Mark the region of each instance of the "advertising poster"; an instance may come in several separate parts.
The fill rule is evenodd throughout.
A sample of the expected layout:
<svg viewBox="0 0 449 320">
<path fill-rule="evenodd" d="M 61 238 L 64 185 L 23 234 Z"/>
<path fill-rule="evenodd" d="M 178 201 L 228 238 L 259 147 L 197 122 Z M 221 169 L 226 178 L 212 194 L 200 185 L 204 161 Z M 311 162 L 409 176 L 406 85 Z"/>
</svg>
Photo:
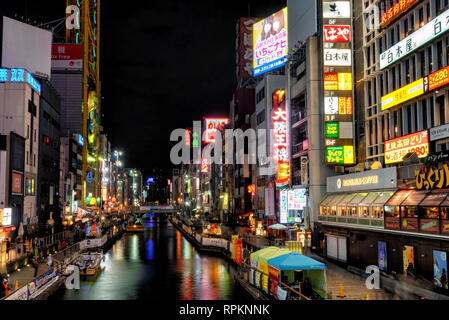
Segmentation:
<svg viewBox="0 0 449 320">
<path fill-rule="evenodd" d="M 11 193 L 14 194 L 23 194 L 23 174 L 17 172 L 13 172 L 12 175 L 12 184 Z"/>
<path fill-rule="evenodd" d="M 383 271 L 387 271 L 387 249 L 386 242 L 382 241 L 378 241 L 378 265 L 379 269 Z"/>
<path fill-rule="evenodd" d="M 414 269 L 414 247 L 412 246 L 404 246 L 403 251 L 403 260 L 404 274 L 407 274 L 407 270 L 413 271 Z"/>
<path fill-rule="evenodd" d="M 237 79 L 246 78 L 251 78 L 253 71 L 252 63 L 253 55 L 253 24 L 261 19 L 251 18 L 246 18 L 240 18 L 237 24 L 237 29 L 236 27 L 237 35 L 236 47 L 237 59 L 238 63 L 236 73 L 237 71 Z"/>
<path fill-rule="evenodd" d="M 447 256 L 446 252 L 443 251 L 433 250 L 433 261 L 434 277 L 433 281 L 436 286 L 441 288 L 448 289 L 447 274 Z"/>
<path fill-rule="evenodd" d="M 51 269 L 39 277 L 27 284 L 28 291 L 28 295 L 30 298 L 34 298 L 38 296 L 45 289 L 48 284 L 58 279 L 59 277 L 59 268 L 58 266 Z"/>
<path fill-rule="evenodd" d="M 235 263 L 240 264 L 242 263 L 242 239 L 237 239 L 235 240 L 234 255 L 234 259 Z"/>
<path fill-rule="evenodd" d="M 288 53 L 288 31 L 287 8 L 285 8 L 272 15 L 254 24 L 253 29 L 253 75 L 257 76 L 269 71 L 285 65 Z"/>
</svg>

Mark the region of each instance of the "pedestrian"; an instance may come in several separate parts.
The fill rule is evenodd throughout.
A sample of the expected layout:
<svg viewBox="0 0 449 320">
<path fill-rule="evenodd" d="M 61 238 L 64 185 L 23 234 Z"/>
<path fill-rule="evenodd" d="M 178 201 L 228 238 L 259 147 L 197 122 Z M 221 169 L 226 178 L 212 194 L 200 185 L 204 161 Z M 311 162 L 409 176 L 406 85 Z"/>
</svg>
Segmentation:
<svg viewBox="0 0 449 320">
<path fill-rule="evenodd" d="M 52 257 L 50 254 L 47 259 L 47 264 L 49 269 L 51 269 L 53 265 L 53 262 Z"/>
<path fill-rule="evenodd" d="M 3 284 L 2 282 L 4 289 L 4 295 L 5 297 L 9 295 L 11 290 L 9 287 L 9 284 L 7 279 L 5 278 L 3 278 Z"/>
<path fill-rule="evenodd" d="M 37 277 L 38 271 L 38 265 L 37 258 L 36 255 L 33 259 L 32 263 L 34 268 L 34 277 Z"/>
<path fill-rule="evenodd" d="M 67 245 L 67 243 L 64 239 L 62 243 L 62 248 L 65 249 Z"/>
</svg>

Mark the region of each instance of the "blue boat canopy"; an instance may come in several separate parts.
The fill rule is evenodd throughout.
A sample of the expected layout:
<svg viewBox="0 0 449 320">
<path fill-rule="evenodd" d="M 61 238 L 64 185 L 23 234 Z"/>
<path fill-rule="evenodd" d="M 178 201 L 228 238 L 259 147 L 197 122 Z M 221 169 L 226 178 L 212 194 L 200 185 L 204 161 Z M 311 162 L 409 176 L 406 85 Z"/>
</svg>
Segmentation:
<svg viewBox="0 0 449 320">
<path fill-rule="evenodd" d="M 297 252 L 292 252 L 287 254 L 273 258 L 268 260 L 268 265 L 269 265 L 279 270 L 324 270 L 326 266 L 322 263 L 311 258 L 303 255 Z"/>
</svg>

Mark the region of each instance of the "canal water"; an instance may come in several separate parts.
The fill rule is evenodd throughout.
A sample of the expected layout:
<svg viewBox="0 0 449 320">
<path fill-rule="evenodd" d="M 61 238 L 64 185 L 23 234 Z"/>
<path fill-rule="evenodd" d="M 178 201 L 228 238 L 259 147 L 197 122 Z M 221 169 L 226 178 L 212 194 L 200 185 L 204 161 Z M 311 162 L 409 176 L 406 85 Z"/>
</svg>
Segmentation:
<svg viewBox="0 0 449 320">
<path fill-rule="evenodd" d="M 233 279 L 233 269 L 231 265 L 219 256 L 200 253 L 181 233 L 166 220 L 145 222 L 145 233 L 125 233 L 123 237 L 113 245 L 111 249 L 105 253 L 104 270 L 94 279 L 82 279 L 78 290 L 67 290 L 64 285 L 49 299 L 64 300 L 124 300 L 133 299 L 206 300 L 228 300 L 232 299 L 243 300 L 249 299 L 248 295 Z"/>
</svg>

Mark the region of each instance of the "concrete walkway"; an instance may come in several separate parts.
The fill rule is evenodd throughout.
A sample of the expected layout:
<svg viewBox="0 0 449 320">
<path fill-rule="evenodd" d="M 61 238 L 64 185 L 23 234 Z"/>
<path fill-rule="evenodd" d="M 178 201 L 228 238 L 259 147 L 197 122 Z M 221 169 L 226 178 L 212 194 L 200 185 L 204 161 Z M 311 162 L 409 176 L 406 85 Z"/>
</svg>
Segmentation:
<svg viewBox="0 0 449 320">
<path fill-rule="evenodd" d="M 20 271 L 16 271 L 10 274 L 8 279 L 9 281 L 9 287 L 13 290 L 11 291 L 15 290 L 16 283 L 18 280 L 18 286 L 19 288 L 25 285 L 29 282 L 36 278 L 35 276 L 34 278 L 34 271 L 35 271 L 34 267 L 30 264 L 29 266 L 26 266 L 20 269 Z M 44 263 L 39 265 L 37 276 L 39 276 L 46 272 L 48 270 L 48 266 Z"/>
</svg>

